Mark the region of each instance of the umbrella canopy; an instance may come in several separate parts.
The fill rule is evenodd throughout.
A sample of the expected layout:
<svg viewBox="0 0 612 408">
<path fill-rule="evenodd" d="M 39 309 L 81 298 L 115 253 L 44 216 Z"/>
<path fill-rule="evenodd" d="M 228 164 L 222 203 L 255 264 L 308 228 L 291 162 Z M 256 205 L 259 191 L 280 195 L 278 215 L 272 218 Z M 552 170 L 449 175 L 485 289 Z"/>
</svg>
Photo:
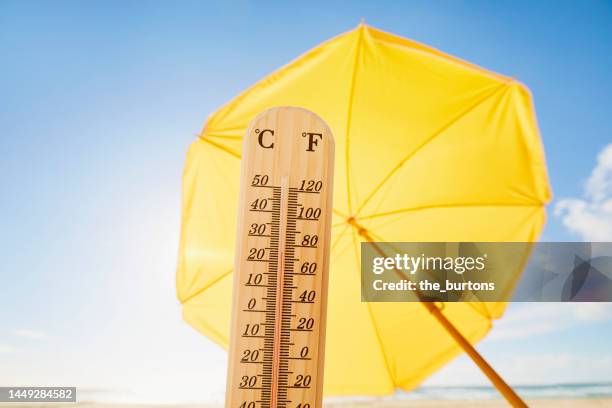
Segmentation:
<svg viewBox="0 0 612 408">
<path fill-rule="evenodd" d="M 300 106 L 319 114 L 330 126 L 336 139 L 336 160 L 331 262 L 330 266 L 325 377 L 325 395 L 380 395 L 392 393 L 397 387 L 409 391 L 462 350 L 430 313 L 418 303 L 361 303 L 360 298 L 360 242 L 366 238 L 384 241 L 536 241 L 545 221 L 545 205 L 550 196 L 543 153 L 529 91 L 517 81 L 483 69 L 424 45 L 362 25 L 321 45 L 251 87 L 210 116 L 198 139 L 190 147 L 185 167 L 182 229 L 177 277 L 177 290 L 186 322 L 226 348 L 229 335 L 232 277 L 242 137 L 250 120 L 267 108 L 282 105 Z M 472 343 L 482 339 L 506 308 L 504 303 L 446 303 L 441 313 Z"/>
</svg>

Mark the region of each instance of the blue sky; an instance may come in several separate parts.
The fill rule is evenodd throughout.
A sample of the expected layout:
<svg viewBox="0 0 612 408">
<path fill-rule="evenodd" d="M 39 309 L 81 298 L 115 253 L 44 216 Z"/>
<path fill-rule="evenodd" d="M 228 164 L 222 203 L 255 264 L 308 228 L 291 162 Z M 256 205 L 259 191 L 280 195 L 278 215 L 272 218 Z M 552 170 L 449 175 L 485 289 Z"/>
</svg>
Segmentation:
<svg viewBox="0 0 612 408">
<path fill-rule="evenodd" d="M 223 395 L 225 354 L 182 322 L 174 295 L 174 274 L 180 214 L 180 181 L 185 151 L 209 114 L 247 86 L 321 42 L 357 25 L 361 18 L 375 27 L 411 38 L 524 82 L 533 93 L 555 198 L 543 239 L 555 241 L 589 239 L 594 232 L 576 225 L 612 225 L 609 209 L 603 205 L 611 196 L 607 159 L 596 158 L 612 140 L 612 4 L 608 2 L 484 2 L 372 2 L 367 4 L 342 2 L 307 3 L 203 2 L 45 2 L 0 0 L 0 259 L 0 384 L 59 383 L 120 390 L 138 389 L 145 393 L 164 383 L 171 372 L 173 386 L 196 398 Z M 542 305 L 515 305 L 479 349 L 513 382 L 612 379 L 612 353 L 603 339 L 612 337 L 612 312 L 608 306 Z M 468 360 L 461 358 L 431 380 L 447 384 L 458 377 L 484 382 Z M 574 369 L 570 379 L 559 378 L 559 361 Z M 535 363 L 547 372 L 530 375 L 521 365 Z M 567 204 L 561 216 L 551 215 L 560 201 Z M 602 185 L 592 173 L 596 168 L 603 176 Z M 592 183 L 599 193 L 588 192 Z"/>
</svg>

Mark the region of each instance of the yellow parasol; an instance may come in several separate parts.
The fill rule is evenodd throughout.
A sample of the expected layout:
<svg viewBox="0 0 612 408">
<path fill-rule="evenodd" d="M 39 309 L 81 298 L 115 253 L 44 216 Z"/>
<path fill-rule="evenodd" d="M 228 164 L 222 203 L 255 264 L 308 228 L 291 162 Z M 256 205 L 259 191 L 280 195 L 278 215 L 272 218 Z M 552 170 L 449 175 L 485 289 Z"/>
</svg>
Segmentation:
<svg viewBox="0 0 612 408">
<path fill-rule="evenodd" d="M 336 140 L 336 168 L 330 273 L 325 378 L 325 395 L 382 395 L 413 388 L 465 349 L 511 402 L 513 394 L 470 345 L 483 338 L 505 309 L 505 303 L 361 303 L 360 298 L 360 242 L 365 240 L 394 241 L 536 241 L 545 221 L 545 204 L 550 198 L 545 162 L 529 92 L 522 84 L 415 42 L 363 25 L 320 45 L 251 87 L 213 114 L 189 150 L 185 168 L 182 229 L 177 276 L 177 290 L 186 322 L 226 348 L 228 343 L 231 303 L 232 271 L 239 183 L 241 139 L 250 120 L 263 110 L 280 105 L 300 106 L 317 113 L 330 125 Z"/>
</svg>

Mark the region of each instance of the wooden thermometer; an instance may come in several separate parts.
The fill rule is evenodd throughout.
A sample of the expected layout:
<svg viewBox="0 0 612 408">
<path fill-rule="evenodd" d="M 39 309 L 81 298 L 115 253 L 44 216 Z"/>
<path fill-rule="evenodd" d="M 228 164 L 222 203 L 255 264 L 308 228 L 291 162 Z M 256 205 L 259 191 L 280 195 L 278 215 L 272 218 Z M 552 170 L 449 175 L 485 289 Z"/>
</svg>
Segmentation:
<svg viewBox="0 0 612 408">
<path fill-rule="evenodd" d="M 334 160 L 334 141 L 329 127 L 315 113 L 296 107 L 277 107 L 265 111 L 252 121 L 244 137 L 242 153 L 242 165 L 234 280 L 233 304 L 226 402 L 226 408 L 321 408 L 326 314 Z"/>
</svg>

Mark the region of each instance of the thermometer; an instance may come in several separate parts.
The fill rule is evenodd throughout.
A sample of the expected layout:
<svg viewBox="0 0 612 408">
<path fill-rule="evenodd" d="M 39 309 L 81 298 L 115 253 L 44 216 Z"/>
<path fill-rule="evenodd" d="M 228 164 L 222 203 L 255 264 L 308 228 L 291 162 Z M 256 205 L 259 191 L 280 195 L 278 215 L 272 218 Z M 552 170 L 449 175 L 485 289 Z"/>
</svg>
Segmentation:
<svg viewBox="0 0 612 408">
<path fill-rule="evenodd" d="M 328 274 L 334 161 L 334 141 L 329 127 L 314 113 L 298 107 L 276 107 L 263 112 L 252 121 L 244 137 L 242 152 L 241 182 L 235 262 L 232 317 L 226 402 L 226 408 L 320 408 L 322 397 Z"/>
</svg>

